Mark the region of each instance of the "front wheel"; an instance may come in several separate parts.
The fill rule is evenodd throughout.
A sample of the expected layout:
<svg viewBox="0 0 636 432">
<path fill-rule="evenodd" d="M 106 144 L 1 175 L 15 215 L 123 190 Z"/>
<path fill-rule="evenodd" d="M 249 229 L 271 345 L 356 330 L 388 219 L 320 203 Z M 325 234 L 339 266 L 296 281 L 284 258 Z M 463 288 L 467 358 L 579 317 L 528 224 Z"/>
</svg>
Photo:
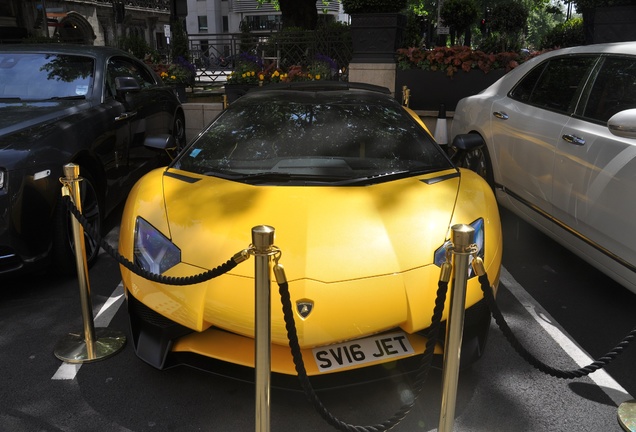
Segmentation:
<svg viewBox="0 0 636 432">
<path fill-rule="evenodd" d="M 173 121 L 172 133 L 175 143 L 175 147 L 168 149 L 167 148 L 170 159 L 174 159 L 179 152 L 185 147 L 186 143 L 186 132 L 185 119 L 183 113 L 177 113 Z"/>
<path fill-rule="evenodd" d="M 52 250 L 54 269 L 58 274 L 69 275 L 75 273 L 77 268 L 75 256 L 75 244 L 72 226 L 72 221 L 75 217 L 70 213 L 60 197 L 57 203 L 55 211 L 53 241 Z M 82 214 L 96 231 L 100 232 L 102 220 L 102 212 L 99 198 L 92 179 L 89 175 L 83 175 L 80 184 L 80 200 L 82 208 Z M 84 230 L 85 252 L 88 265 L 92 265 L 96 261 L 100 248 L 98 242 Z"/>
<path fill-rule="evenodd" d="M 494 178 L 491 161 L 487 146 L 485 144 L 478 148 L 468 151 L 461 151 L 454 159 L 457 165 L 457 166 L 471 170 L 475 172 L 479 175 L 494 189 Z"/>
</svg>

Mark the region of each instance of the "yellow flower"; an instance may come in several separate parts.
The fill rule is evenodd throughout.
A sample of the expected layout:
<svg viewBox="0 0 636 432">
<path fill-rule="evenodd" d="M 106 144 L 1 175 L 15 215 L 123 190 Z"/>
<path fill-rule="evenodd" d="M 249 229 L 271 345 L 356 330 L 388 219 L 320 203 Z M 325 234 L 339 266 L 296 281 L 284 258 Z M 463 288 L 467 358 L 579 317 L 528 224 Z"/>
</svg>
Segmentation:
<svg viewBox="0 0 636 432">
<path fill-rule="evenodd" d="M 169 77 L 171 78 L 169 79 L 176 80 L 176 76 L 174 75 L 173 75 Z"/>
<path fill-rule="evenodd" d="M 160 76 L 162 77 L 160 78 L 166 78 L 168 76 L 167 72 L 163 71 L 165 72 L 161 72 Z"/>
<path fill-rule="evenodd" d="M 274 71 L 273 75 L 274 77 L 278 77 L 280 75 L 277 69 L 276 71 Z"/>
<path fill-rule="evenodd" d="M 265 78 L 264 74 L 260 73 L 258 77 L 260 81 L 264 81 Z"/>
<path fill-rule="evenodd" d="M 315 77 L 316 80 L 320 80 L 321 76 L 320 74 L 316 74 Z"/>
</svg>

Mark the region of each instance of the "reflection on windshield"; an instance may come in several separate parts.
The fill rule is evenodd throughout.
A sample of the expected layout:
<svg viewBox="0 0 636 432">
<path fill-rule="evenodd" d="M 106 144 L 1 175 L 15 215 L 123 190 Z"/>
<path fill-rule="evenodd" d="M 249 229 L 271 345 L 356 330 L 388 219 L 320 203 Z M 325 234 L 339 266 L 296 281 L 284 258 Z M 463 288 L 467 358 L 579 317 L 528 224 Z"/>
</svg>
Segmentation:
<svg viewBox="0 0 636 432">
<path fill-rule="evenodd" d="M 94 61 L 90 58 L 81 56 L 39 53 L 5 53 L 0 55 L 0 99 L 29 100 L 62 99 L 80 99 L 87 96 L 91 88 L 94 70 Z"/>
<path fill-rule="evenodd" d="M 421 127 L 396 103 L 388 104 L 351 102 L 352 94 L 339 99 L 320 102 L 299 96 L 297 100 L 282 99 L 268 99 L 262 103 L 237 103 L 229 109 L 190 146 L 174 164 L 175 168 L 247 182 L 257 179 L 271 178 L 273 182 L 289 178 L 320 181 L 333 183 L 362 178 L 385 182 L 387 174 L 397 173 L 401 176 L 450 168 L 450 163 Z"/>
</svg>

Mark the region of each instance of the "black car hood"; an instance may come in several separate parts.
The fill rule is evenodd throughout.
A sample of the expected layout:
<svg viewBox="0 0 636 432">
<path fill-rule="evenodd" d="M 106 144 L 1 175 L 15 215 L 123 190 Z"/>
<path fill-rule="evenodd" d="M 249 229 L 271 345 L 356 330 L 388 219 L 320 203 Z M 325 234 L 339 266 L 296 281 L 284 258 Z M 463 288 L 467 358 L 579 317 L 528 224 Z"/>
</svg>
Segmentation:
<svg viewBox="0 0 636 432">
<path fill-rule="evenodd" d="M 61 100 L 57 101 L 31 101 L 10 103 L 4 102 L 0 102 L 0 148 L 5 148 L 9 143 L 4 141 L 3 138 L 19 131 L 32 128 L 78 112 L 88 107 L 89 103 L 85 100 Z"/>
</svg>

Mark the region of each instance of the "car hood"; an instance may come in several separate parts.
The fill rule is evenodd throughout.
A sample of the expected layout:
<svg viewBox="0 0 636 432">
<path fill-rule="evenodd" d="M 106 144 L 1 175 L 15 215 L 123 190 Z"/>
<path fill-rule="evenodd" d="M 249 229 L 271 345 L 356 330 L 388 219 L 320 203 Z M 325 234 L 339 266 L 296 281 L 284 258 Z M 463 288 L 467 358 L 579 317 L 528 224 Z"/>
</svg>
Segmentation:
<svg viewBox="0 0 636 432">
<path fill-rule="evenodd" d="M 27 129 L 31 129 L 40 125 L 49 123 L 55 120 L 78 112 L 86 108 L 87 101 L 83 100 L 67 100 L 63 101 L 37 101 L 13 102 L 9 103 L 5 102 L 0 102 L 0 140 L 4 137 L 19 131 Z M 7 143 L 0 141 L 4 149 Z"/>
<path fill-rule="evenodd" d="M 216 267 L 250 245 L 252 229 L 260 224 L 275 227 L 275 244 L 282 252 L 282 261 L 289 281 L 305 278 L 328 283 L 402 272 L 433 263 L 435 249 L 442 246 L 449 233 L 449 226 L 456 202 L 460 180 L 455 170 L 403 179 L 369 186 L 330 187 L 326 186 L 255 186 L 221 179 L 168 170 L 163 177 L 165 206 L 172 241 L 181 249 L 183 262 L 203 268 Z M 253 278 L 253 267 L 241 265 L 231 272 Z"/>
</svg>

